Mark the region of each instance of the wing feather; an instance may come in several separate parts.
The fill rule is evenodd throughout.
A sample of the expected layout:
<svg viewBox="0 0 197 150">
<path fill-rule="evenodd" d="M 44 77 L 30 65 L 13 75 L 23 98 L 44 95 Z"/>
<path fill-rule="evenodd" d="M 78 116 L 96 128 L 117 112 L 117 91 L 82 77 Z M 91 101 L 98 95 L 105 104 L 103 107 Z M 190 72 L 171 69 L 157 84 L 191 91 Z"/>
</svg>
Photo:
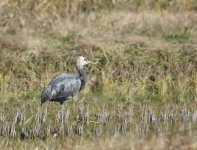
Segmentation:
<svg viewBox="0 0 197 150">
<path fill-rule="evenodd" d="M 57 101 L 61 99 L 69 99 L 76 95 L 80 90 L 81 88 L 81 84 L 82 84 L 80 79 L 77 75 L 73 74 L 70 74 L 64 73 L 54 78 L 46 88 L 44 88 L 42 93 L 41 100 L 42 103 L 48 100 L 53 100 Z"/>
</svg>

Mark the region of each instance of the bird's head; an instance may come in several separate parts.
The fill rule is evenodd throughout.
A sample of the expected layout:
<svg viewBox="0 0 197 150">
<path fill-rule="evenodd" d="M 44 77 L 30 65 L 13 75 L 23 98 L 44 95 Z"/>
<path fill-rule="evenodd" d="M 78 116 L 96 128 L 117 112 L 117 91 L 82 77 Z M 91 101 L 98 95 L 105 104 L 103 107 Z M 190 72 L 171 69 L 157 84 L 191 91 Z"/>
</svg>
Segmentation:
<svg viewBox="0 0 197 150">
<path fill-rule="evenodd" d="M 94 62 L 90 62 L 92 61 L 86 60 L 88 59 L 82 56 L 79 56 L 76 61 L 76 66 L 80 67 L 84 67 L 83 66 L 91 63 L 92 64 L 97 64 Z"/>
</svg>

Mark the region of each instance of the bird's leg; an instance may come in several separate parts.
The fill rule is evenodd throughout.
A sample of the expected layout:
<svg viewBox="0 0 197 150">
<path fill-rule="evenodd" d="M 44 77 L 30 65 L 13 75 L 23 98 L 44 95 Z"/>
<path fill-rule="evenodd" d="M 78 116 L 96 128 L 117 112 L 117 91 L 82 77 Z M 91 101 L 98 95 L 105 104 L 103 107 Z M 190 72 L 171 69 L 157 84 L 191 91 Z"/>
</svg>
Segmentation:
<svg viewBox="0 0 197 150">
<path fill-rule="evenodd" d="M 71 101 L 72 106 L 74 106 L 74 97 L 72 97 L 70 101 Z"/>
<path fill-rule="evenodd" d="M 61 104 L 61 114 L 60 112 L 61 116 L 60 114 L 61 118 L 61 123 L 60 130 L 60 134 L 63 134 L 64 136 L 64 129 L 65 115 L 65 111 L 64 104 Z"/>
<path fill-rule="evenodd" d="M 64 117 L 65 113 L 65 109 L 64 104 L 61 104 L 61 120 L 63 124 L 65 120 L 65 115 Z"/>
</svg>

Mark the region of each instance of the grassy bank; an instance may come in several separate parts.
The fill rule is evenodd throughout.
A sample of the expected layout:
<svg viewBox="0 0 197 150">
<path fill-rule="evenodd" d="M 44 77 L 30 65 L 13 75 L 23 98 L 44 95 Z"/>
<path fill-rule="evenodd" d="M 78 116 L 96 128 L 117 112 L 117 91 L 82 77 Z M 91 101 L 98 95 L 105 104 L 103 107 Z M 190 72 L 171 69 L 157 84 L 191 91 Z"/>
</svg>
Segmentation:
<svg viewBox="0 0 197 150">
<path fill-rule="evenodd" d="M 79 1 L 67 2 L 61 1 L 53 2 L 46 1 L 42 4 L 39 0 L 34 2 L 13 1 L 9 0 L 10 4 L 1 2 L 0 50 L 0 147 L 23 149 L 80 149 L 177 149 L 196 149 L 196 135 L 197 109 L 196 97 L 197 85 L 197 33 L 195 1 L 184 1 L 184 5 L 177 5 L 176 9 L 173 4 L 167 2 L 157 2 L 149 3 L 133 1 L 126 3 L 119 1 L 107 1 L 107 4 L 102 1 Z M 100 62 L 95 65 L 90 65 L 85 68 L 89 76 L 89 80 L 85 89 L 72 101 L 65 101 L 65 111 L 61 111 L 58 103 L 49 102 L 40 107 L 40 96 L 42 88 L 48 84 L 53 77 L 63 72 L 76 72 L 74 66 L 75 58 L 80 55 L 85 56 L 90 60 Z M 58 9 L 61 3 L 65 9 Z M 21 11 L 29 12 L 24 15 Z M 180 1 L 173 1 L 177 4 Z"/>
</svg>

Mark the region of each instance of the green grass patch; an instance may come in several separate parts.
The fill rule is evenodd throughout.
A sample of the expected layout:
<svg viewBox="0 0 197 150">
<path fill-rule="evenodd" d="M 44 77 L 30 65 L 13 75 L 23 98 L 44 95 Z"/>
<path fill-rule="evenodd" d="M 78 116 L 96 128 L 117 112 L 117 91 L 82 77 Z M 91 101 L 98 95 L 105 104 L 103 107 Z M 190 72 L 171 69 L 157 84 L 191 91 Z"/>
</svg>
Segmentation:
<svg viewBox="0 0 197 150">
<path fill-rule="evenodd" d="M 163 39 L 167 41 L 173 41 L 184 42 L 188 40 L 189 40 L 190 37 L 188 33 L 186 32 L 182 32 L 184 33 L 171 34 L 167 34 L 162 36 Z"/>
</svg>

